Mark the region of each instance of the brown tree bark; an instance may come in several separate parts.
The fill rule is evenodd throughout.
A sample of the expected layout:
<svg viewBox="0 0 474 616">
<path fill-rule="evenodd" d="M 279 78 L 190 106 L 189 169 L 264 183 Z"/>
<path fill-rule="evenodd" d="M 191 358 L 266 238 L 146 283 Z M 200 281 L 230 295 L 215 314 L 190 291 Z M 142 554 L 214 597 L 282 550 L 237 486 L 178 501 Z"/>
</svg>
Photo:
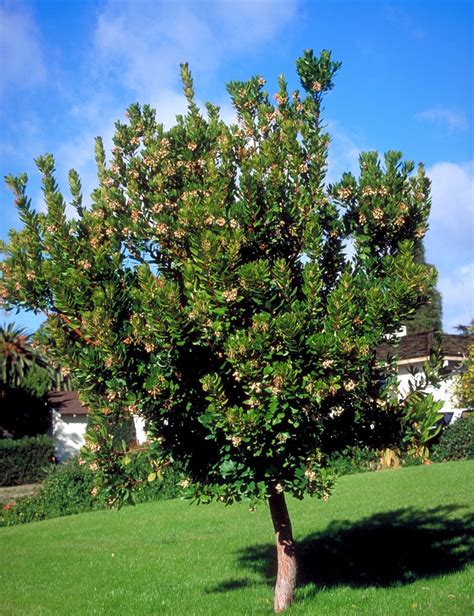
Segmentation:
<svg viewBox="0 0 474 616">
<path fill-rule="evenodd" d="M 277 576 L 275 588 L 274 609 L 276 613 L 282 612 L 289 607 L 292 602 L 296 584 L 297 568 L 296 556 L 291 524 L 285 500 L 284 494 L 273 490 L 269 498 L 269 503 L 271 515 L 275 533 L 277 556 Z"/>
</svg>

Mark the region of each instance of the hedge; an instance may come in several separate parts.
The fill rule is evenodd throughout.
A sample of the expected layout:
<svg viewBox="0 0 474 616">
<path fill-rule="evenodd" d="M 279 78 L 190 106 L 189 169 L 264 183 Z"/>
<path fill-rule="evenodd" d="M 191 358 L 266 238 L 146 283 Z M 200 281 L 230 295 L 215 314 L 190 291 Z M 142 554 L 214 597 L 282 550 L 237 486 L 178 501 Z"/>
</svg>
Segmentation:
<svg viewBox="0 0 474 616">
<path fill-rule="evenodd" d="M 22 497 L 0 509 L 0 527 L 25 523 L 106 508 L 107 504 L 107 497 L 100 493 L 94 497 L 94 473 L 84 465 L 80 465 L 77 460 L 71 460 L 66 463 L 51 467 L 37 494 L 33 496 Z M 181 496 L 182 492 L 179 482 L 182 476 L 177 468 L 166 467 L 161 478 L 151 482 L 145 480 L 138 485 L 132 496 L 134 502 L 140 503 L 152 500 L 164 500 Z"/>
<path fill-rule="evenodd" d="M 448 426 L 442 434 L 437 445 L 432 448 L 432 461 L 439 462 L 474 459 L 474 414 L 472 413 L 466 417 L 461 418 Z"/>
<path fill-rule="evenodd" d="M 53 439 L 46 435 L 38 435 L 40 436 L 27 437 L 20 439 L 4 439 L 0 440 L 0 486 L 12 486 L 41 481 L 45 477 L 47 470 L 50 465 L 54 450 Z"/>
</svg>

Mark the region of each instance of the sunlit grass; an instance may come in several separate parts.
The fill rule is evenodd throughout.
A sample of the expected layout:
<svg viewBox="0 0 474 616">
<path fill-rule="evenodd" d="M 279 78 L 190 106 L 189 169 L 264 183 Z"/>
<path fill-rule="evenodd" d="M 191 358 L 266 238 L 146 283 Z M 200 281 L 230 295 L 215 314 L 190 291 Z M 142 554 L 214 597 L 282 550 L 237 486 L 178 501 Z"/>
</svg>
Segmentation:
<svg viewBox="0 0 474 616">
<path fill-rule="evenodd" d="M 199 507 L 177 500 L 151 503 L 116 511 L 102 511 L 0 529 L 0 613 L 7 615 L 68 614 L 173 615 L 268 614 L 272 613 L 273 535 L 268 511 L 264 504 L 252 514 L 244 504 L 226 508 L 217 504 Z M 404 616 L 408 614 L 462 616 L 472 613 L 472 572 L 469 568 L 472 516 L 474 462 L 459 462 L 343 477 L 337 485 L 334 496 L 326 503 L 312 500 L 290 501 L 289 506 L 304 568 L 294 606 L 288 614 Z"/>
</svg>

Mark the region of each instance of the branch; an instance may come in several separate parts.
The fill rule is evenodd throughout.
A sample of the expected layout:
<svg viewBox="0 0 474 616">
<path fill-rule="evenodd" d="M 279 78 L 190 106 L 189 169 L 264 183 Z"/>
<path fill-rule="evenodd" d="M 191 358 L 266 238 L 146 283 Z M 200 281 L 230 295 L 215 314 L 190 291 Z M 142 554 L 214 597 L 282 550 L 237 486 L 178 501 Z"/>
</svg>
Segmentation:
<svg viewBox="0 0 474 616">
<path fill-rule="evenodd" d="M 100 343 L 91 339 L 84 335 L 82 333 L 78 328 L 74 326 L 70 319 L 65 315 L 61 313 L 52 314 L 47 312 L 48 311 L 43 311 L 47 318 L 55 316 L 62 320 L 79 338 L 83 340 L 87 343 L 93 346 L 97 347 Z"/>
</svg>

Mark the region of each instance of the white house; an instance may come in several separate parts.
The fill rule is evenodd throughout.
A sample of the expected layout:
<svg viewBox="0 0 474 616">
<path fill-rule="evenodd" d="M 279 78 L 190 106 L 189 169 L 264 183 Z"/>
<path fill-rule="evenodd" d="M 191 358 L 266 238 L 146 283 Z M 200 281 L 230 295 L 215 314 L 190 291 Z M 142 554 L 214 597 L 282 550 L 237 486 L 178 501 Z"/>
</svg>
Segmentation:
<svg viewBox="0 0 474 616">
<path fill-rule="evenodd" d="M 383 360 L 391 356 L 396 358 L 398 370 L 398 388 L 401 396 L 406 395 L 410 389 L 410 383 L 424 379 L 423 366 L 439 343 L 441 349 L 443 365 L 447 374 L 438 389 L 431 386 L 426 387 L 427 393 L 432 393 L 435 399 L 444 401 L 444 405 L 441 411 L 445 416 L 445 423 L 449 424 L 453 418 L 457 419 L 463 411 L 457 407 L 454 395 L 454 386 L 459 371 L 468 352 L 468 346 L 472 341 L 471 337 L 448 334 L 441 334 L 438 338 L 432 331 L 416 334 L 406 335 L 406 329 L 400 332 L 398 336 L 399 340 L 397 346 L 393 346 L 387 342 L 377 349 L 377 356 Z"/>
<path fill-rule="evenodd" d="M 62 462 L 78 455 L 81 448 L 84 445 L 88 411 L 87 407 L 80 402 L 77 392 L 61 391 L 57 392 L 49 392 L 48 397 L 51 410 L 51 429 L 55 444 L 55 451 L 57 459 Z M 144 428 L 144 419 L 134 416 L 136 442 L 141 443 L 146 441 L 146 434 Z"/>
<path fill-rule="evenodd" d="M 84 444 L 84 437 L 87 424 L 87 419 L 88 409 L 80 401 L 76 392 L 62 391 L 48 393 L 48 399 L 51 410 L 51 429 L 55 444 L 55 453 L 58 460 L 62 462 L 74 456 L 78 455 L 80 449 Z"/>
</svg>

